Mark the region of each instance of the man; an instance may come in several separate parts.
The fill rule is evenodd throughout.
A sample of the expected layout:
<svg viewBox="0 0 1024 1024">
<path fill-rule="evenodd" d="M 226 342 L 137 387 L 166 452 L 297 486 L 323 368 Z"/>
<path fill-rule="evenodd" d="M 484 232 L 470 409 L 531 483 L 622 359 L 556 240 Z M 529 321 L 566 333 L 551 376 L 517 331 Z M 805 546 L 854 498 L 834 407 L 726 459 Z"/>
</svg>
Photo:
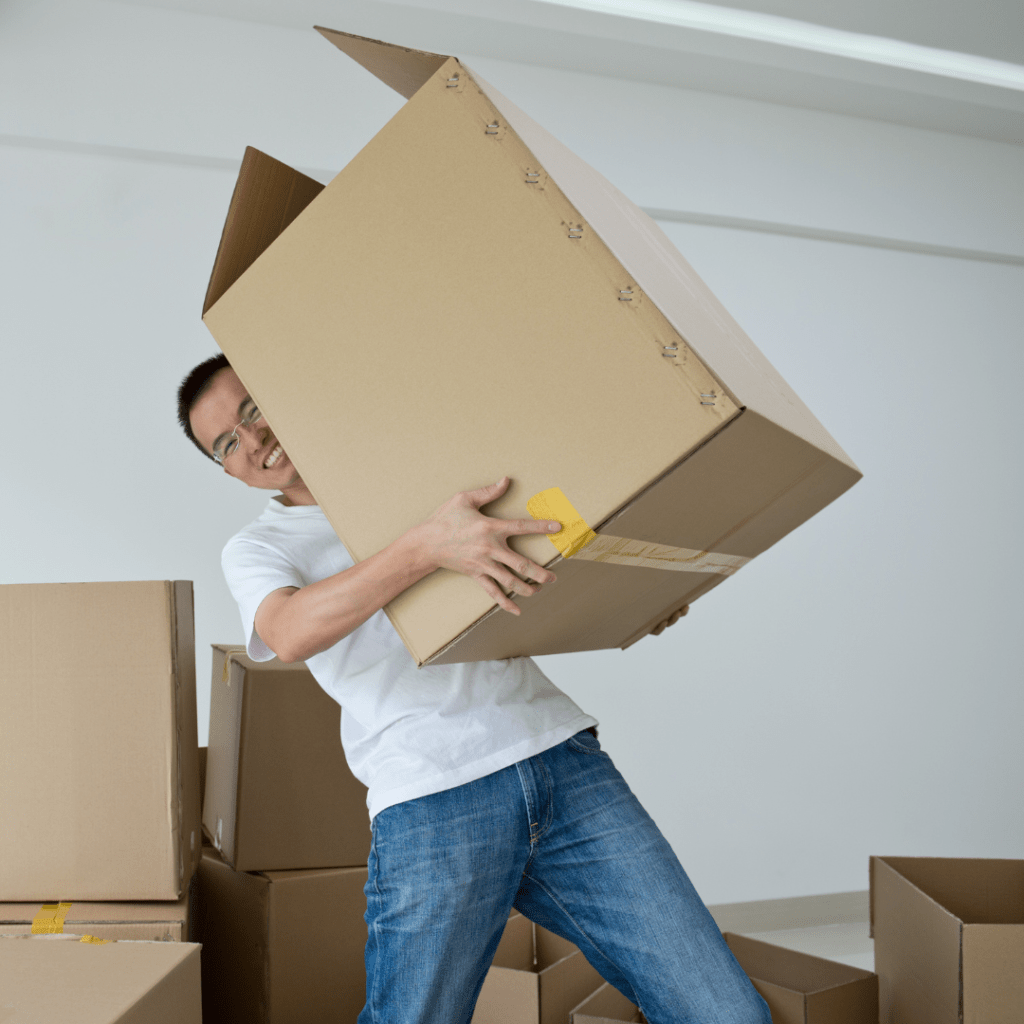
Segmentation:
<svg viewBox="0 0 1024 1024">
<path fill-rule="evenodd" d="M 555 582 L 555 574 L 509 548 L 509 536 L 559 530 L 558 522 L 492 519 L 479 510 L 506 491 L 509 479 L 456 495 L 389 546 L 355 565 L 225 357 L 217 356 L 194 368 L 178 389 L 179 419 L 188 437 L 229 475 L 251 486 L 278 491 L 259 518 L 227 542 L 221 563 L 240 609 L 249 655 L 256 660 L 306 661 L 315 678 L 342 706 L 341 738 L 352 773 L 367 785 L 372 837 L 367 886 L 367 1001 L 358 1024 L 467 1024 L 511 907 L 576 944 L 600 973 L 641 1008 L 652 1024 L 771 1024 L 767 1007 L 736 962 L 667 843 L 596 741 L 596 722 L 550 682 L 530 658 L 417 668 L 382 609 L 403 591 L 440 567 L 471 576 L 507 613 L 520 614 L 506 592 L 526 597 Z"/>
</svg>

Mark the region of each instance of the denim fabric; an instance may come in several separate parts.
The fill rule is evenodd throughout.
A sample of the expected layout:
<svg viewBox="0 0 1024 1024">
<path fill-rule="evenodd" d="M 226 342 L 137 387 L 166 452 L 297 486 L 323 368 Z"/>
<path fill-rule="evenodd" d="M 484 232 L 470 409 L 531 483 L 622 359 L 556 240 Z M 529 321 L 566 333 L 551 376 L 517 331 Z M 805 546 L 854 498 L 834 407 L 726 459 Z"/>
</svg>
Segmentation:
<svg viewBox="0 0 1024 1024">
<path fill-rule="evenodd" d="M 650 1024 L 771 1024 L 769 1010 L 735 960 L 671 848 L 591 733 L 584 731 L 545 752 L 462 786 L 388 807 L 374 818 L 367 887 L 367 1002 L 357 1024 L 469 1024 L 479 992 L 512 906 L 544 927 L 576 943 L 602 976 L 641 1007 Z"/>
</svg>

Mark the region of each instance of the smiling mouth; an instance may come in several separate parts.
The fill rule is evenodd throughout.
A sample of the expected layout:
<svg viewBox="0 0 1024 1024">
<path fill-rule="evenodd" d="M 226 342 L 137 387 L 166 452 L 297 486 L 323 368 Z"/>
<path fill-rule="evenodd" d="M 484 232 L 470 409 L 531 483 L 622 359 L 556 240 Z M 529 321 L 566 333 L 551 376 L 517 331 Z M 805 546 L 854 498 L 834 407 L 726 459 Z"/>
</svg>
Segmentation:
<svg viewBox="0 0 1024 1024">
<path fill-rule="evenodd" d="M 279 461 L 283 454 L 283 449 L 279 442 L 264 462 L 263 467 L 267 469 L 271 468 Z"/>
</svg>

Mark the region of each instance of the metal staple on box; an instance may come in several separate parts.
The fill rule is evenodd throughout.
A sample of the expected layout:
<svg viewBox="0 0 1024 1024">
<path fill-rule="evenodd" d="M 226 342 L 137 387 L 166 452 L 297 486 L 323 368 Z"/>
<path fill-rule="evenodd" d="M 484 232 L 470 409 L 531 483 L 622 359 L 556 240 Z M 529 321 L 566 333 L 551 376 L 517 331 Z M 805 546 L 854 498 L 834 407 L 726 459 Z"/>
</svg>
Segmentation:
<svg viewBox="0 0 1024 1024">
<path fill-rule="evenodd" d="M 447 88 L 456 88 L 458 84 L 459 80 L 459 76 L 457 74 L 447 79 Z"/>
<path fill-rule="evenodd" d="M 493 122 L 487 126 L 484 133 L 491 135 L 495 135 L 499 134 L 500 127 L 497 122 Z"/>
</svg>

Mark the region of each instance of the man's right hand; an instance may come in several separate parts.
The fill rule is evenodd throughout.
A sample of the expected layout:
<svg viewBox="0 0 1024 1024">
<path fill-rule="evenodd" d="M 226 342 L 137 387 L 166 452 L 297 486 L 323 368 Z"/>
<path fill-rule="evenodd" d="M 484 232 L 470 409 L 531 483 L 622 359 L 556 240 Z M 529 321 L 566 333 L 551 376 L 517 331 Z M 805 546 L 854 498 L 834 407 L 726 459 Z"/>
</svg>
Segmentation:
<svg viewBox="0 0 1024 1024">
<path fill-rule="evenodd" d="M 504 591 L 527 597 L 534 594 L 542 583 L 555 582 L 555 574 L 511 549 L 507 543 L 510 536 L 538 533 L 553 534 L 562 528 L 560 523 L 550 520 L 507 520 L 486 516 L 478 509 L 500 497 L 508 488 L 510 480 L 507 476 L 494 484 L 474 490 L 457 493 L 416 528 L 418 539 L 430 564 L 455 571 L 474 579 L 501 608 L 513 614 L 520 615 L 520 610 Z"/>
</svg>

